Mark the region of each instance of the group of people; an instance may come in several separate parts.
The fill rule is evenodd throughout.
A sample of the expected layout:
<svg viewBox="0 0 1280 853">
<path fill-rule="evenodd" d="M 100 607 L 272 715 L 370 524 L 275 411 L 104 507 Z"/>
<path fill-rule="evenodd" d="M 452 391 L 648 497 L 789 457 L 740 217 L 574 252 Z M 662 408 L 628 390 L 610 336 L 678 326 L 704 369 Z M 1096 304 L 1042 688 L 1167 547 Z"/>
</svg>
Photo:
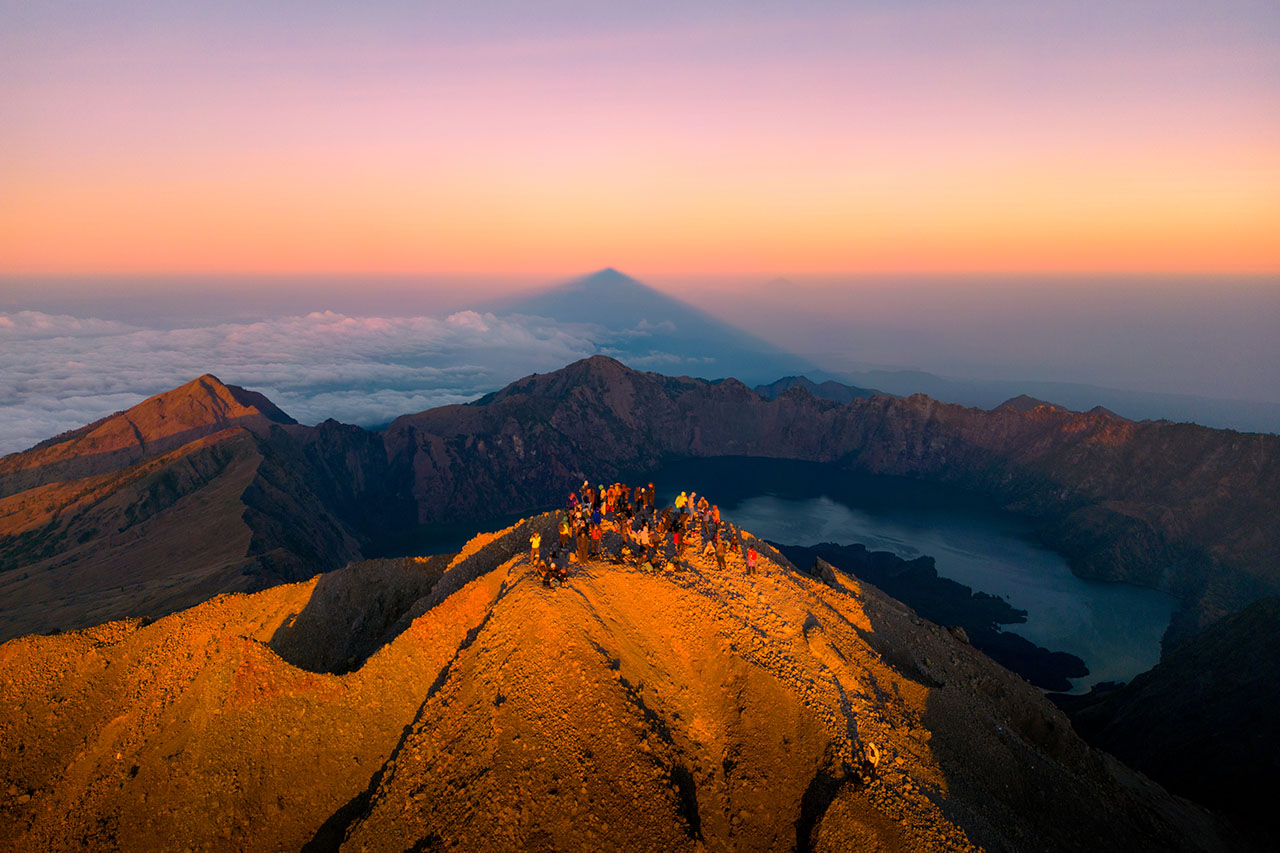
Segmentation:
<svg viewBox="0 0 1280 853">
<path fill-rule="evenodd" d="M 542 535 L 536 531 L 530 536 L 531 561 L 541 572 L 543 585 L 552 586 L 566 581 L 570 562 L 584 563 L 592 559 L 632 565 L 644 571 L 655 571 L 657 566 L 676 568 L 690 546 L 700 548 L 703 554 L 711 554 L 720 570 L 725 572 L 729 554 L 742 554 L 747 573 L 754 574 L 759 556 L 754 544 L 744 542 L 741 531 L 721 519 L 719 507 L 693 492 L 681 492 L 671 506 L 656 508 L 654 484 L 632 487 L 620 483 L 592 488 L 585 480 L 580 489 L 571 492 L 557 525 L 558 540 L 544 546 Z"/>
</svg>

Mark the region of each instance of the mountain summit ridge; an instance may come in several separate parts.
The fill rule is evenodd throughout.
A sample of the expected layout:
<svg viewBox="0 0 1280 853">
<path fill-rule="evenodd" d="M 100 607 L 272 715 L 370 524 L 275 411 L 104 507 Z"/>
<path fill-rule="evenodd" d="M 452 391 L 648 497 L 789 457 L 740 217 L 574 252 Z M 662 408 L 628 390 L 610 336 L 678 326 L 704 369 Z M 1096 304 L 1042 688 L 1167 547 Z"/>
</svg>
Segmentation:
<svg viewBox="0 0 1280 853">
<path fill-rule="evenodd" d="M 564 588 L 544 588 L 527 552 L 531 532 L 552 536 L 556 519 L 548 514 L 478 537 L 444 567 L 407 560 L 361 563 L 300 583 L 218 598 L 152 623 L 118 622 L 54 637 L 28 636 L 0 645 L 0 780 L 21 794 L 0 804 L 15 849 L 137 850 L 218 844 L 228 849 L 428 850 L 621 849 L 638 851 L 883 849 L 1207 850 L 1223 837 L 1211 818 L 1080 742 L 1063 716 L 1038 691 L 871 587 L 827 571 L 821 579 L 798 571 L 747 532 L 740 534 L 762 551 L 757 573 L 747 576 L 741 554 L 731 554 L 723 571 L 696 547 L 652 573 L 606 557 L 575 564 Z M 378 625 L 394 625 L 355 669 L 338 674 L 319 659 L 327 647 Z M 617 532 L 607 524 L 609 554 L 618 548 Z"/>
<path fill-rule="evenodd" d="M 178 387 L 152 396 L 129 408 L 42 442 L 27 450 L 0 458 L 0 475 L 7 475 L 19 470 L 46 466 L 80 457 L 123 453 L 122 459 L 135 461 L 143 455 L 161 452 L 215 431 L 237 426 L 262 431 L 272 424 L 294 424 L 298 423 L 260 393 L 224 383 L 212 374 L 206 373 Z"/>
</svg>

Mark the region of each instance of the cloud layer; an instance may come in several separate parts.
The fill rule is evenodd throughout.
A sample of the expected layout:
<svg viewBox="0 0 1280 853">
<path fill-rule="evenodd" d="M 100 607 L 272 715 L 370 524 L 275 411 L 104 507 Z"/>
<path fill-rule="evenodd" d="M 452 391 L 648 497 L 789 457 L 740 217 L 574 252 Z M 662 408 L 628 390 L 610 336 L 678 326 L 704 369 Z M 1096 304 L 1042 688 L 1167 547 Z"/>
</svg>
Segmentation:
<svg viewBox="0 0 1280 853">
<path fill-rule="evenodd" d="M 601 350 L 612 333 L 587 324 L 563 324 L 544 319 L 463 311 L 444 317 L 354 317 L 328 311 L 246 323 L 170 329 L 141 328 L 111 321 L 23 311 L 0 316 L 0 412 L 0 453 L 16 452 L 68 429 L 76 428 L 210 371 L 226 382 L 260 391 L 303 424 L 330 418 L 365 425 L 383 424 L 398 415 L 473 399 L 527 373 L 552 370 Z"/>
</svg>

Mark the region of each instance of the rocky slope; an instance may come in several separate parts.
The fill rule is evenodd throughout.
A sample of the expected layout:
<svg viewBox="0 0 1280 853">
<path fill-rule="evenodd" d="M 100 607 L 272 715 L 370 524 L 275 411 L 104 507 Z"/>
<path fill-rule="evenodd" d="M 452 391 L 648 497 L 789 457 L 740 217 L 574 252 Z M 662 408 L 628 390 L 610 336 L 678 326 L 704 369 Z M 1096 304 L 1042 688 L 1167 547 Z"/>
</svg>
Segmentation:
<svg viewBox="0 0 1280 853">
<path fill-rule="evenodd" d="M 353 526 L 338 518 L 343 506 L 310 468 L 304 451 L 288 431 L 293 421 L 263 397 L 206 376 L 96 423 L 0 461 L 0 640 L 23 634 L 90 625 L 127 616 L 159 616 L 228 591 L 243 591 L 309 576 L 318 570 L 336 568 L 360 552 Z"/>
<path fill-rule="evenodd" d="M 1035 689 L 871 587 L 831 573 L 823 581 L 796 571 L 765 546 L 760 573 L 749 578 L 735 555 L 724 573 L 696 555 L 653 573 L 604 561 L 575 565 L 565 588 L 540 586 L 525 553 L 529 531 L 554 522 L 542 517 L 476 540 L 447 564 L 384 560 L 257 593 L 225 595 L 149 624 L 134 620 L 50 637 L 28 636 L 0 645 L 0 850 L 396 850 L 946 850 L 1219 849 L 1227 842 L 1211 819 L 1078 740 L 1063 715 Z"/>
<path fill-rule="evenodd" d="M 199 438 L 237 426 L 264 434 L 272 424 L 296 423 L 260 393 L 224 384 L 208 373 L 176 389 L 155 396 L 129 409 L 46 441 L 25 452 L 0 458 L 0 497 L 52 482 L 72 480 L 117 471 L 137 462 L 173 450 Z"/>
<path fill-rule="evenodd" d="M 1280 600 L 1267 597 L 1211 626 L 1124 688 L 1087 696 L 1059 698 L 1083 736 L 1175 791 L 1253 825 L 1261 838 L 1272 831 L 1266 818 L 1280 793 L 1280 662 Z"/>
</svg>

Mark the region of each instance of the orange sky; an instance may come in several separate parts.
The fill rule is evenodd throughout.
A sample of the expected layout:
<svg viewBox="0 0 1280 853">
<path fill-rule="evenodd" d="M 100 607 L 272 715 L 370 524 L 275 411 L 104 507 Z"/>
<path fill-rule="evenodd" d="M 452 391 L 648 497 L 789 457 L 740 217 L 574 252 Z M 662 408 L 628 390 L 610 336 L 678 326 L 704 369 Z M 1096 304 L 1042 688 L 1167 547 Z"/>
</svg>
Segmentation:
<svg viewBox="0 0 1280 853">
<path fill-rule="evenodd" d="M 808 16 L 721 11 L 689 20 L 670 8 L 650 17 L 554 18 L 537 30 L 491 31 L 468 19 L 348 22 L 336 11 L 261 24 L 247 7 L 213 18 L 162 17 L 149 25 L 29 17 L 0 24 L 0 106 L 0 274 L 457 272 L 559 275 L 610 265 L 638 274 L 794 274 L 843 271 L 1280 271 L 1280 41 L 1274 8 L 1229 2 L 1209 22 L 1189 3 L 1148 4 L 1098 4 L 1028 11 L 1013 4 L 977 3 L 968 11 L 925 4 L 816 4 Z M 1168 19 L 1127 31 L 1136 7 Z"/>
</svg>

